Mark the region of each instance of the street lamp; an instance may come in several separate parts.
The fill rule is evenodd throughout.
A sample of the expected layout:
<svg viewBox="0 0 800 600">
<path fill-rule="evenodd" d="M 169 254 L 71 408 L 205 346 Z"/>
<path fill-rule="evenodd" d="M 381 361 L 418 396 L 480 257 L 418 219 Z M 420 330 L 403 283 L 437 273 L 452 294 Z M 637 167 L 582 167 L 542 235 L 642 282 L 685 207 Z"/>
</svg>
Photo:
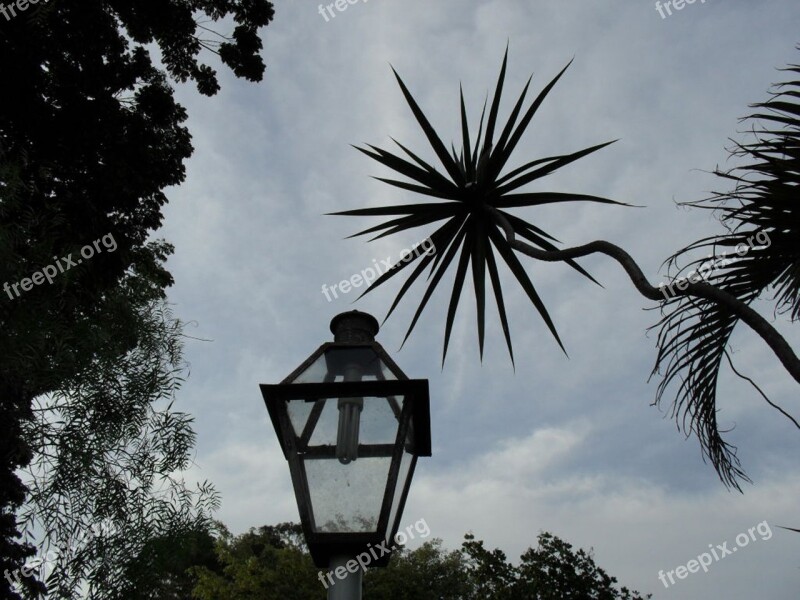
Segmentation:
<svg viewBox="0 0 800 600">
<path fill-rule="evenodd" d="M 351 311 L 335 316 L 329 325 L 335 341 L 323 344 L 280 384 L 260 386 L 273 425 L 289 465 L 303 530 L 312 557 L 317 567 L 326 568 L 342 567 L 360 555 L 371 557 L 367 564 L 385 567 L 390 557 L 391 540 L 396 535 L 418 456 L 431 456 L 431 443 L 428 380 L 409 380 L 375 339 L 380 326 L 374 316 L 358 311 Z M 361 568 L 346 575 L 329 588 L 329 598 L 361 598 Z"/>
</svg>

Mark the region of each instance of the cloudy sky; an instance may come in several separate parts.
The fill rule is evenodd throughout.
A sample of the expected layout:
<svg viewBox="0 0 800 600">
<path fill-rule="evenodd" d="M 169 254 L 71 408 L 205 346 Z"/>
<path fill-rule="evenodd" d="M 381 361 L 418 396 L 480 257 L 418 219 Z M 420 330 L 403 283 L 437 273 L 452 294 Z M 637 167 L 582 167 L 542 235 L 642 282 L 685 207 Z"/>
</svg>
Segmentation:
<svg viewBox="0 0 800 600">
<path fill-rule="evenodd" d="M 328 301 L 321 291 L 381 260 L 392 259 L 421 239 L 421 231 L 372 243 L 344 238 L 374 221 L 323 215 L 331 211 L 420 200 L 370 178 L 388 173 L 349 145 L 367 142 L 389 148 L 391 136 L 434 160 L 392 76 L 390 64 L 397 69 L 446 141 L 459 137 L 458 86 L 462 83 L 473 123 L 496 77 L 507 41 L 511 47 L 503 116 L 530 73 L 537 92 L 574 56 L 575 62 L 545 102 L 516 152 L 516 162 L 564 153 L 617 138 L 621 141 L 529 188 L 533 191 L 570 191 L 616 198 L 645 208 L 570 205 L 516 211 L 570 245 L 606 238 L 631 251 L 653 282 L 664 280 L 663 260 L 686 243 L 721 230 L 710 214 L 677 207 L 676 202 L 700 199 L 722 184 L 707 172 L 729 163 L 725 149 L 744 126 L 737 122 L 781 75 L 774 69 L 798 60 L 800 10 L 795 0 L 700 0 L 662 18 L 651 0 L 477 0 L 359 0 L 326 20 L 310 0 L 279 1 L 274 23 L 264 30 L 267 73 L 260 85 L 237 80 L 224 71 L 222 92 L 208 100 L 188 86 L 178 87 L 179 100 L 188 108 L 195 149 L 185 184 L 171 191 L 162 236 L 177 246 L 169 266 L 177 281 L 169 295 L 180 318 L 198 323 L 188 334 L 213 341 L 190 341 L 186 350 L 192 374 L 179 396 L 179 407 L 195 414 L 198 439 L 194 477 L 211 479 L 224 497 L 219 517 L 235 531 L 298 518 L 287 468 L 265 410 L 257 384 L 279 382 L 329 336 L 328 323 L 335 314 L 356 308 L 383 318 L 399 286 L 393 284 L 354 303 L 356 291 Z M 593 547 L 597 563 L 625 584 L 660 599 L 796 599 L 800 581 L 800 537 L 776 526 L 800 526 L 800 434 L 732 373 L 724 373 L 719 399 L 720 419 L 753 481 L 741 494 L 726 490 L 702 458 L 697 441 L 678 432 L 665 407 L 652 407 L 657 380 L 647 381 L 655 356 L 655 338 L 646 331 L 658 318 L 614 262 L 592 256 L 582 262 L 605 287 L 597 287 L 564 266 L 523 260 L 552 315 L 568 352 L 565 357 L 513 278 L 503 274 L 518 368 L 512 370 L 493 303 L 487 310 L 487 345 L 480 363 L 472 293 L 464 293 L 444 369 L 440 365 L 448 286 L 442 285 L 404 348 L 399 349 L 421 289 L 388 320 L 377 337 L 409 376 L 431 380 L 433 456 L 420 461 L 405 513 L 407 524 L 425 518 L 433 534 L 455 549 L 467 530 L 515 558 L 547 530 L 582 548 Z M 782 405 L 799 413 L 797 387 L 760 340 L 742 328 L 733 339 L 734 361 Z M 736 546 L 736 536 L 765 521 L 772 532 L 667 588 L 657 577 L 717 545 Z M 798 348 L 800 336 L 778 318 L 777 325 Z"/>
</svg>

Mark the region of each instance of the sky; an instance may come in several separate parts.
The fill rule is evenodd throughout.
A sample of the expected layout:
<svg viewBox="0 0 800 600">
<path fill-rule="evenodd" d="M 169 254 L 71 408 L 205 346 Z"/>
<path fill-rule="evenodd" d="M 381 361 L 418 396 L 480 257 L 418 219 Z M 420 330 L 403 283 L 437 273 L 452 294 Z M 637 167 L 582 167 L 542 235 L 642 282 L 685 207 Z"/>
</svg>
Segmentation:
<svg viewBox="0 0 800 600">
<path fill-rule="evenodd" d="M 503 119 L 531 72 L 535 94 L 574 57 L 574 62 L 540 109 L 511 160 L 516 163 L 620 140 L 526 189 L 600 195 L 642 207 L 571 204 L 514 210 L 571 246 L 602 238 L 619 244 L 633 255 L 653 283 L 666 280 L 662 262 L 680 247 L 723 230 L 711 214 L 677 205 L 728 187 L 709 172 L 732 165 L 725 148 L 743 135 L 748 104 L 764 100 L 781 67 L 798 60 L 800 9 L 795 0 L 699 0 L 669 14 L 649 0 L 478 0 L 357 0 L 332 16 L 306 0 L 277 1 L 275 22 L 262 31 L 267 69 L 263 83 L 242 82 L 220 68 L 222 90 L 209 100 L 188 85 L 176 86 L 177 97 L 188 110 L 194 148 L 185 183 L 169 190 L 164 226 L 157 234 L 176 245 L 168 266 L 176 280 L 168 295 L 176 314 L 191 325 L 186 350 L 191 372 L 175 407 L 193 413 L 198 438 L 191 478 L 212 480 L 224 499 L 218 517 L 237 534 L 259 525 L 299 520 L 288 471 L 257 385 L 279 382 L 326 340 L 332 316 L 356 308 L 383 319 L 401 283 L 392 283 L 355 302 L 361 289 L 327 300 L 323 290 L 420 242 L 429 232 L 413 231 L 374 242 L 344 238 L 378 221 L 324 213 L 421 200 L 373 179 L 389 172 L 351 147 L 365 142 L 389 149 L 392 136 L 430 160 L 435 159 L 401 94 L 389 66 L 396 68 L 446 142 L 459 139 L 458 89 L 462 86 L 474 128 L 487 92 L 493 89 L 507 43 L 510 51 Z M 652 406 L 659 377 L 648 380 L 656 356 L 653 303 L 639 296 L 616 262 L 594 255 L 580 262 L 604 285 L 599 288 L 564 265 L 522 260 L 549 309 L 569 355 L 564 355 L 510 273 L 502 274 L 517 364 L 512 369 L 493 302 L 487 307 L 487 340 L 483 360 L 479 357 L 471 281 L 462 298 L 444 367 L 441 356 L 451 270 L 404 347 L 399 348 L 423 290 L 416 288 L 382 327 L 377 339 L 409 376 L 430 381 L 433 456 L 419 460 L 402 523 L 424 521 L 447 548 L 458 548 L 467 531 L 515 559 L 545 530 L 593 553 L 597 563 L 625 585 L 663 600 L 749 599 L 794 600 L 800 587 L 800 536 L 777 526 L 800 527 L 800 437 L 795 427 L 729 371 L 722 373 L 718 416 L 752 481 L 740 493 L 726 489 L 702 458 L 698 442 L 677 429 L 668 404 Z M 760 339 L 740 325 L 731 341 L 735 363 L 783 407 L 800 415 L 796 385 Z M 672 571 L 718 546 L 737 547 L 704 570 L 661 582 L 658 571 Z M 760 308 L 797 349 L 800 335 L 762 302 Z M 735 543 L 756 527 L 747 544 Z"/>
</svg>

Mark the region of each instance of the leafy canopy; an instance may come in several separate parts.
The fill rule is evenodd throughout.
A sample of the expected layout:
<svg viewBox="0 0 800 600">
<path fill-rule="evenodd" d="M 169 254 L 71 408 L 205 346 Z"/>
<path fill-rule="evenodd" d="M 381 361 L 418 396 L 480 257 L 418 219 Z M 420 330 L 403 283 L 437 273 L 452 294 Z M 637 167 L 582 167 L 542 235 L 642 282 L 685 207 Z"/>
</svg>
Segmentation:
<svg viewBox="0 0 800 600">
<path fill-rule="evenodd" d="M 445 550 L 440 539 L 429 540 L 413 551 L 402 547 L 395 551 L 387 568 L 369 568 L 363 578 L 363 596 L 372 600 L 562 600 L 571 598 L 583 600 L 645 600 L 638 592 L 618 587 L 616 578 L 610 576 L 594 562 L 591 552 L 576 550 L 568 543 L 545 531 L 538 536 L 536 548 L 528 548 L 515 566 L 500 549 L 489 550 L 471 534 L 467 534 L 459 550 Z M 217 545 L 218 567 L 201 566 L 191 569 L 198 581 L 193 593 L 199 600 L 244 600 L 252 598 L 267 600 L 323 600 L 328 596 L 322 582 L 326 577 L 315 568 L 303 541 L 299 525 L 284 523 L 277 526 L 262 527 L 234 537 L 223 528 Z"/>
</svg>

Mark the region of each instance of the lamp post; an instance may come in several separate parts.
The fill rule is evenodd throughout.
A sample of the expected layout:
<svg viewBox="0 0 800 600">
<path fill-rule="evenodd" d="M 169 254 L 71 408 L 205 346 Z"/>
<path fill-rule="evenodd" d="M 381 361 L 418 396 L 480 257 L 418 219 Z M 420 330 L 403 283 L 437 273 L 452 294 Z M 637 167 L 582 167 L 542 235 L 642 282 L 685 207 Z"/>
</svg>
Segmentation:
<svg viewBox="0 0 800 600">
<path fill-rule="evenodd" d="M 431 456 L 431 446 L 428 380 L 409 380 L 375 339 L 380 326 L 374 316 L 358 311 L 351 311 L 335 316 L 329 325 L 335 341 L 323 344 L 280 384 L 260 386 L 273 425 L 289 466 L 302 526 L 312 559 L 317 567 L 329 569 L 326 584 L 329 600 L 360 600 L 362 572 L 368 566 L 386 566 L 390 557 L 391 540 L 396 535 L 418 456 Z"/>
</svg>

